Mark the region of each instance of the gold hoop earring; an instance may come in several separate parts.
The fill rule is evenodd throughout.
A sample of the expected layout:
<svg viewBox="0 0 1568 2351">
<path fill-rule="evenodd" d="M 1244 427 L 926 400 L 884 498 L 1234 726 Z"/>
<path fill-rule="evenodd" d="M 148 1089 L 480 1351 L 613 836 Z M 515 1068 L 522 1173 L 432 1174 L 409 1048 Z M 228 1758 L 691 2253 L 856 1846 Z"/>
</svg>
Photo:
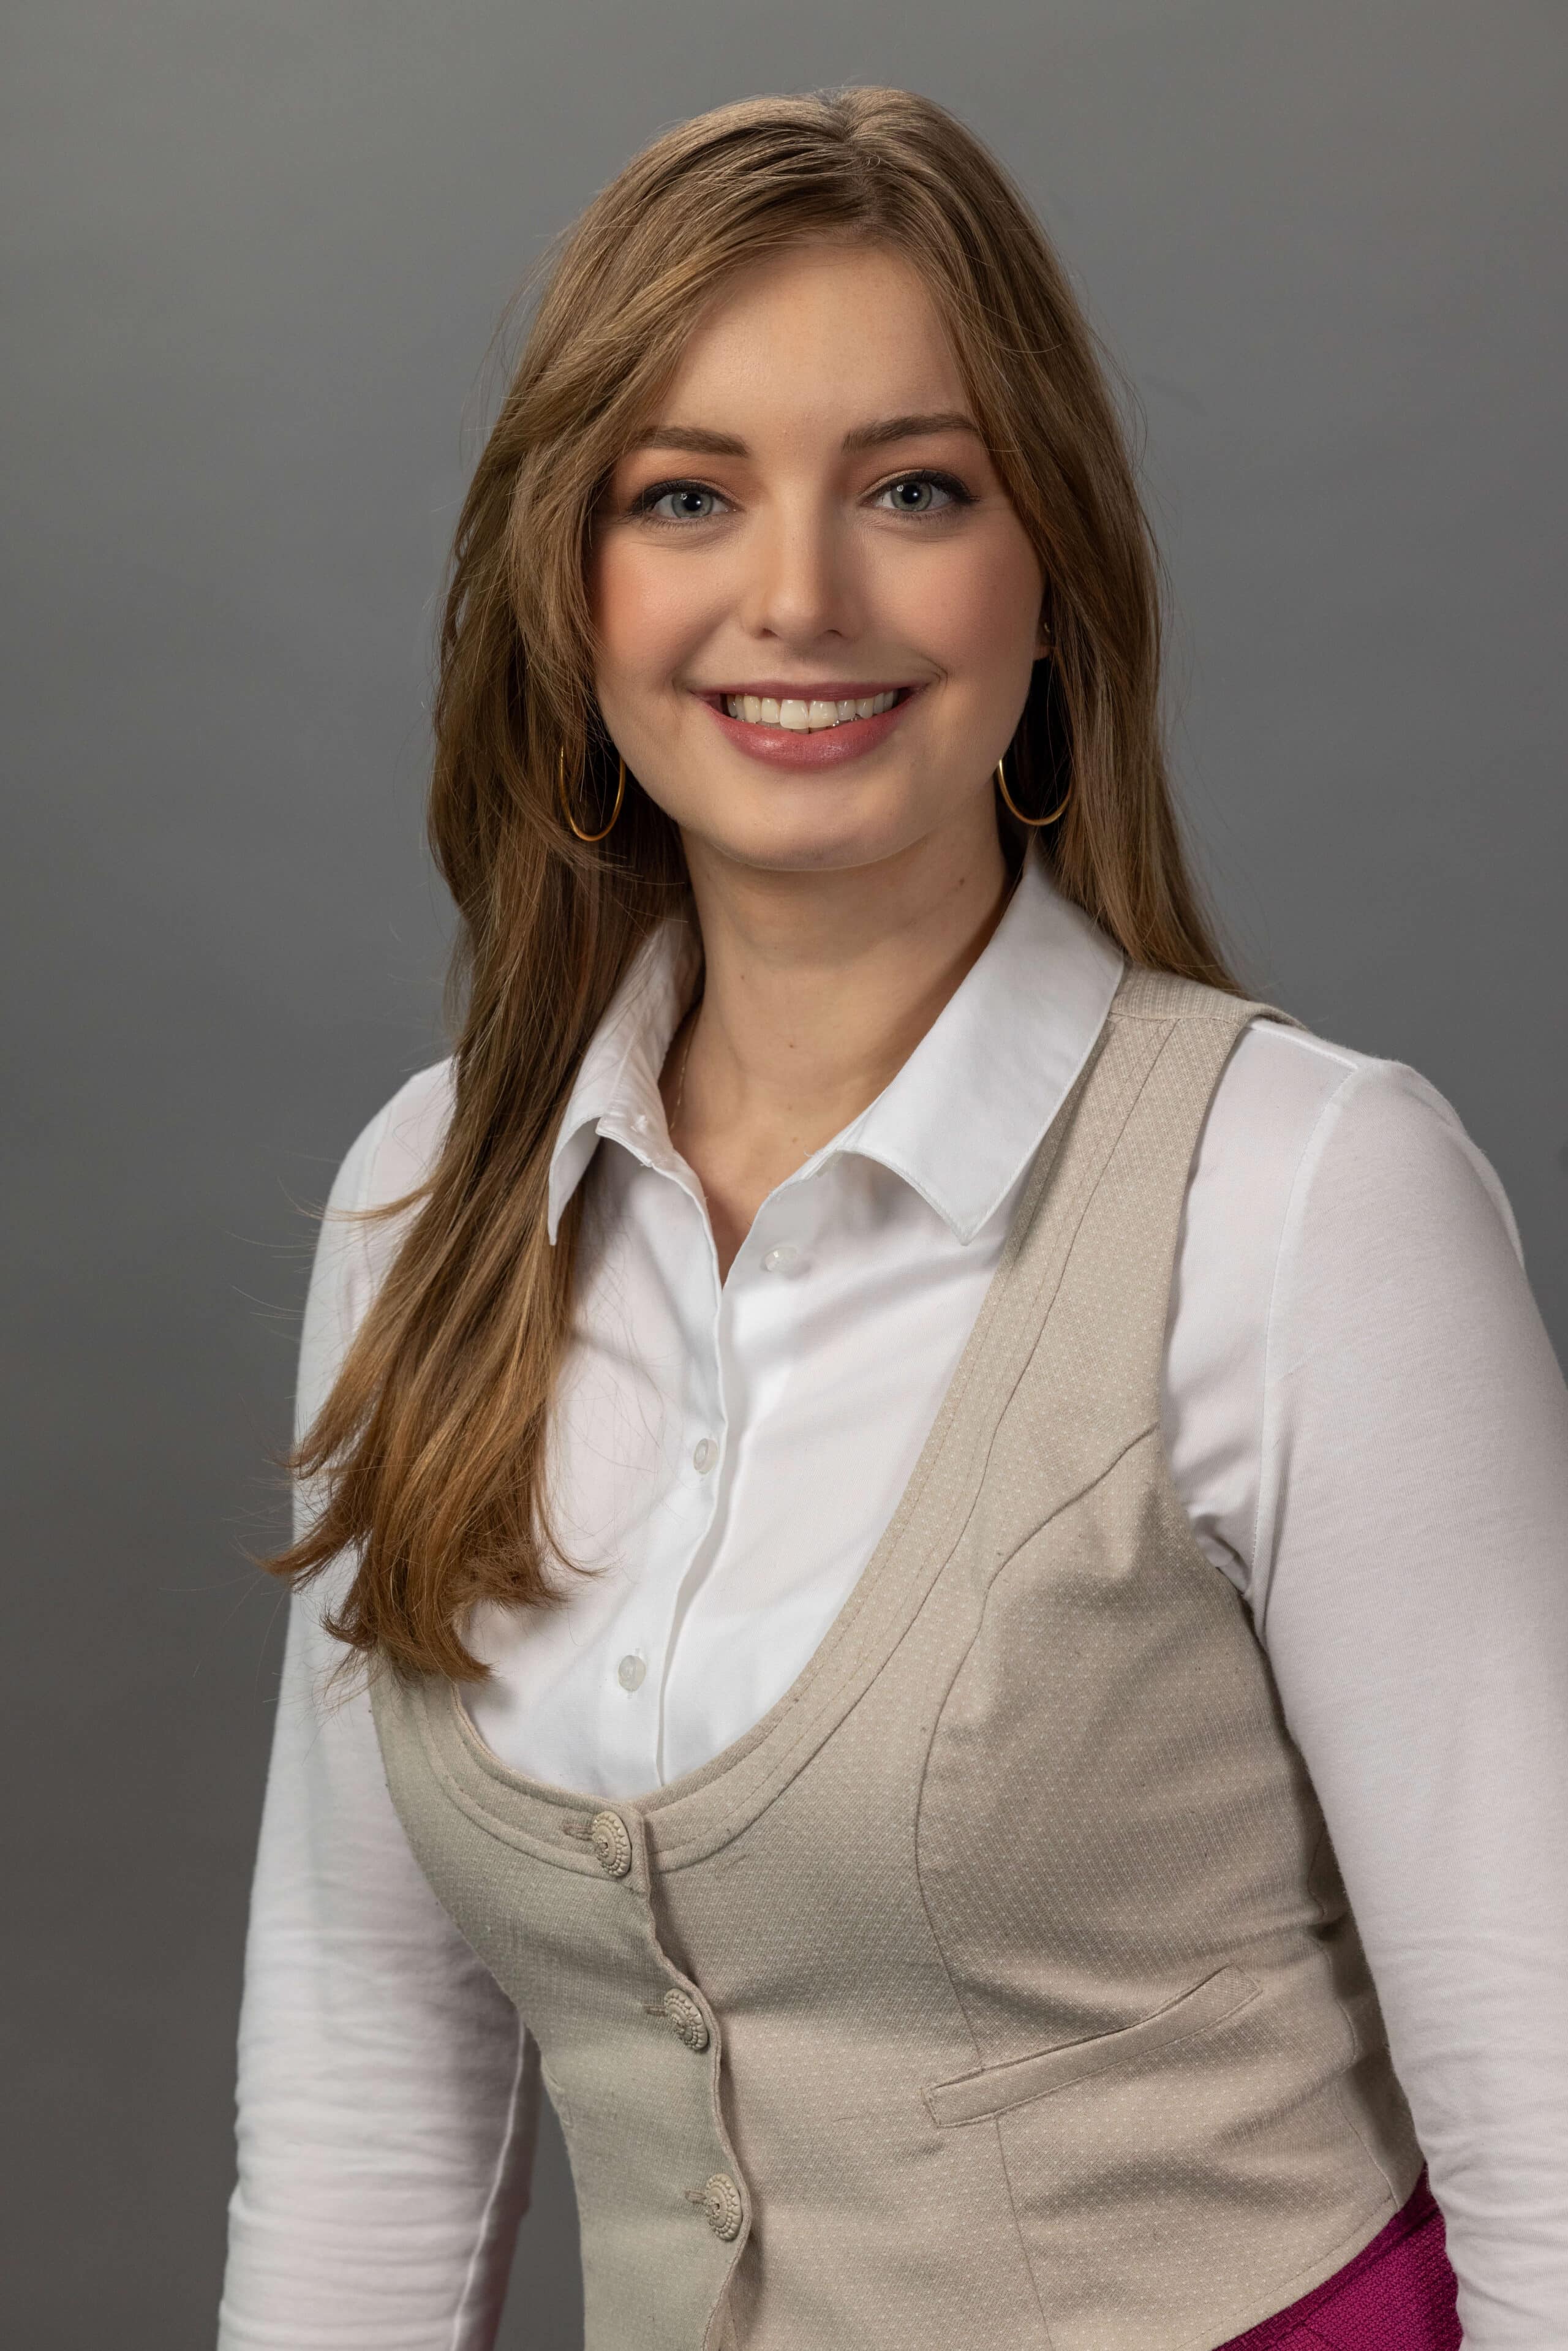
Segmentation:
<svg viewBox="0 0 1568 2351">
<path fill-rule="evenodd" d="M 558 793 L 563 816 L 568 827 L 580 841 L 589 845 L 602 841 L 613 829 L 622 811 L 625 792 L 626 770 L 623 758 L 618 752 L 618 779 L 614 805 L 608 823 L 598 832 L 585 831 L 580 827 L 572 813 L 566 785 L 563 746 L 558 754 Z"/>
<path fill-rule="evenodd" d="M 1059 807 L 1049 815 L 1037 819 L 1030 819 L 1014 804 L 1008 789 L 1004 768 L 1004 758 L 998 759 L 995 771 L 995 780 L 1007 809 L 1017 820 L 1028 829 L 1034 830 L 1052 825 L 1059 821 L 1064 813 L 1071 794 L 1071 781 Z"/>
</svg>

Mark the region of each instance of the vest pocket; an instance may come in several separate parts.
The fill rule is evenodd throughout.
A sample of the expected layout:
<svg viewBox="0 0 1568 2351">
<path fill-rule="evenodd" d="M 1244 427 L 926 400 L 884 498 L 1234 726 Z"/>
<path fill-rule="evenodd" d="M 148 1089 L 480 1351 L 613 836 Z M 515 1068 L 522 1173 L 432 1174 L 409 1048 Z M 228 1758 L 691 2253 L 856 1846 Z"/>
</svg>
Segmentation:
<svg viewBox="0 0 1568 2351">
<path fill-rule="evenodd" d="M 1175 2044 L 1221 2023 L 1258 1996 L 1260 1986 L 1238 1968 L 1225 1967 L 1159 2011 L 1129 2026 L 1082 2041 L 1065 2044 L 928 2087 L 924 2097 L 934 2122 L 940 2127 L 988 2119 L 1091 2076 Z"/>
</svg>

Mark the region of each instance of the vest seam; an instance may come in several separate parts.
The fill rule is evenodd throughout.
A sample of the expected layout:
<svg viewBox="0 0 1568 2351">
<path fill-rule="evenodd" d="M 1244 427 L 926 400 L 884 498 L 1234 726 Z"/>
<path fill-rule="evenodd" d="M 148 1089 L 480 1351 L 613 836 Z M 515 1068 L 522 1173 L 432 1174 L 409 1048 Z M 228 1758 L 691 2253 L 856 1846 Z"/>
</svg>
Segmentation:
<svg viewBox="0 0 1568 2351">
<path fill-rule="evenodd" d="M 1206 1579 L 1217 1578 L 1228 1587 L 1252 1624 L 1253 1635 L 1268 1667 L 1268 1653 L 1246 1600 L 1207 1557 L 1197 1541 L 1169 1468 L 1162 1424 L 1156 1421 L 1152 1431 L 1158 1439 L 1159 1478 L 1178 1512 L 1178 1538 L 1186 1568 Z M 1345 2093 L 1347 2065 L 1333 2077 L 1333 2098 L 1343 2128 L 1359 2149 L 1365 2164 L 1382 2183 L 1387 2209 L 1394 2211 L 1401 2206 L 1397 2188 L 1377 2158 L 1347 2104 Z M 1335 2009 L 1346 2035 L 1348 2057 L 1352 2066 L 1358 2058 L 1377 2053 L 1364 2047 L 1348 2008 L 1334 1980 L 1327 1951 L 1321 1952 Z M 1282 1735 L 1300 1761 L 1322 1823 L 1306 1875 L 1309 1887 L 1319 1855 L 1325 1843 L 1332 1848 L 1332 1840 L 1310 1773 L 1288 1726 L 1282 1724 Z M 1359 1947 L 1360 1928 L 1346 1894 L 1346 1911 Z M 1321 1893 L 1314 1893 L 1320 1927 L 1326 1922 L 1327 1911 Z M 1381 2053 L 1394 2073 L 1385 2036 Z M 1277 1690 L 1270 1667 L 1269 1683 Z"/>
<path fill-rule="evenodd" d="M 1383 2055 L 1391 2076 L 1403 2095 L 1385 2032 L 1381 2052 L 1366 2048 L 1349 2009 L 1333 1980 L 1331 1969 L 1331 1987 L 1346 2032 L 1348 2064 L 1334 2076 L 1334 2100 L 1343 2125 L 1361 2148 L 1365 2163 L 1382 2182 L 1390 2210 L 1398 2211 L 1403 2202 L 1395 2182 L 1366 2137 L 1345 2099 L 1345 2085 L 1348 2074 L 1360 2057 Z M 1325 1846 L 1333 1855 L 1333 1839 L 1324 1817 L 1307 1873 L 1307 1881 L 1310 1886 L 1319 1857 Z M 1361 1948 L 1360 1929 L 1346 1891 L 1345 1907 L 1357 1944 Z M 1368 1960 L 1366 1966 L 1368 1983 L 1376 2000 L 1376 1984 Z M 1319 1895 L 1320 1913 L 1327 1907 Z M 1323 1955 L 1326 1967 L 1328 1960 L 1326 1950 Z"/>
<path fill-rule="evenodd" d="M 1182 1021 L 1215 1028 L 1224 1028 L 1230 1025 L 1231 1015 L 1220 1010 L 1210 1011 L 1195 1006 L 1139 1007 L 1134 1003 L 1107 1012 L 1107 1019 L 1151 1024 L 1166 1024 Z M 1239 998 L 1226 1001 L 1242 1007 L 1254 1003 L 1254 999 Z"/>
<path fill-rule="evenodd" d="M 1228 1586 L 1252 1623 L 1253 1635 L 1268 1667 L 1268 1653 L 1246 1600 L 1207 1557 L 1197 1541 L 1172 1476 L 1165 1449 L 1163 1426 L 1155 1423 L 1161 1479 L 1179 1513 L 1178 1537 L 1185 1568 L 1206 1579 L 1216 1578 Z M 1396 2187 L 1375 2155 L 1345 2101 L 1346 2067 L 1334 2076 L 1333 2094 L 1342 2126 L 1357 2145 L 1367 2165 L 1381 2181 L 1391 2209 L 1399 2209 Z M 1336 1982 L 1326 1950 L 1321 1954 L 1336 2011 L 1345 2032 L 1349 2062 L 1377 2053 L 1364 2047 Z M 1300 1761 L 1322 1823 L 1305 1876 L 1310 1888 L 1319 1855 L 1326 1843 L 1332 1852 L 1332 1839 L 1309 1771 L 1287 1724 L 1281 1724 L 1283 1737 Z M 1321 1893 L 1314 1892 L 1320 1927 L 1326 1923 L 1327 1909 Z M 1346 1894 L 1345 1906 L 1359 1947 L 1360 1928 Z M 1381 2053 L 1393 2069 L 1385 2037 Z M 1270 1685 L 1278 1692 L 1270 1668 Z"/>
<path fill-rule="evenodd" d="M 920 1824 L 932 1761 L 953 1691 L 982 1635 L 988 1611 L 998 1583 L 1022 1552 L 1048 1528 L 1088 1499 L 1152 1433 L 1147 1425 L 1126 1442 L 1093 1477 L 1030 1529 L 997 1564 L 986 1582 L 971 1633 L 952 1667 L 935 1716 L 920 1765 L 914 1810 L 914 1867 L 916 1886 L 935 1948 L 974 2048 L 977 2066 L 986 2063 L 974 2023 L 956 1984 L 952 1967 L 927 1895 L 920 1855 Z"/>
<path fill-rule="evenodd" d="M 1366 2138 L 1345 2099 L 1345 2081 L 1348 2073 L 1359 2058 L 1380 2053 L 1364 2046 L 1354 2019 L 1333 1979 L 1332 1966 L 1324 1950 L 1323 1963 L 1329 1973 L 1330 1987 L 1345 2032 L 1347 2045 L 1347 2063 L 1334 2077 L 1334 2098 L 1343 2124 L 1360 2147 L 1366 2163 L 1382 2181 L 1392 2209 L 1399 2210 L 1400 2200 L 1395 2183 Z M 1307 1870 L 1307 1886 L 1312 1887 L 1317 1866 L 1325 1847 L 1333 1856 L 1333 1840 L 1324 1818 Z M 1346 1892 L 1345 1907 L 1359 1946 L 1361 1933 Z M 1320 1891 L 1316 1896 L 1320 1926 L 1327 1922 L 1327 1906 Z M 1385 2036 L 1382 2053 L 1393 2073 L 1392 2057 Z M 1368 1963 L 1366 1975 L 1375 1998 L 1377 1990 Z"/>
<path fill-rule="evenodd" d="M 585 1852 L 580 1855 L 553 1847 L 548 1839 L 507 1819 L 468 1791 L 442 1751 L 438 1723 L 432 1719 L 434 1707 L 440 1702 L 437 1693 L 423 1687 L 413 1695 L 418 1733 L 431 1768 L 446 1796 L 470 1821 L 507 1846 L 567 1871 L 570 1875 L 591 1880 L 599 1876 L 598 1866 Z M 446 1682 L 440 1686 L 451 1703 L 456 1703 L 455 1686 Z M 583 1813 L 585 1805 L 560 1808 Z"/>
<path fill-rule="evenodd" d="M 1401 2209 L 1401 2199 L 1389 2175 L 1368 2143 L 1363 2131 L 1346 2104 L 1344 2091 L 1346 2073 L 1343 2070 L 1334 2079 L 1334 2099 L 1343 2127 L 1358 2147 L 1366 2166 L 1382 2184 L 1383 2194 L 1379 2206 L 1393 2213 Z M 1336 1994 L 1336 2002 L 1348 2031 L 1353 2064 L 1360 2052 L 1351 2022 Z M 1393 2073 L 1392 2057 L 1388 2055 L 1389 2070 L 1397 2085 L 1397 2074 Z"/>
<path fill-rule="evenodd" d="M 1002 1574 L 1030 1541 L 1062 1515 L 1086 1499 L 1151 1432 L 1147 1426 L 1123 1446 L 1100 1472 L 1021 1538 L 988 1578 L 971 1635 L 951 1671 L 921 1758 L 915 1801 L 911 1848 L 915 1887 L 936 1956 L 973 2048 L 977 2065 L 984 2064 L 984 2053 L 934 1913 L 921 1863 L 920 1825 L 929 1771 L 953 1688 L 978 1642 L 992 1593 Z M 1019 2254 L 1039 2318 L 1046 2351 L 1052 2351 L 1054 2339 L 1023 2229 L 1008 2161 L 1000 2115 L 987 2117 L 991 2126 Z M 1018 1382 L 998 1418 L 998 1428 L 1017 1391 Z"/>
<path fill-rule="evenodd" d="M 1344 2132 L 1359 2149 L 1366 2166 L 1382 2183 L 1385 2207 L 1391 2211 L 1401 2208 L 1398 2189 L 1372 2147 L 1346 2101 L 1347 2066 L 1335 2074 L 1333 2086 L 1335 2107 Z M 1162 1428 L 1156 1423 L 1162 1474 L 1180 1513 L 1180 1532 L 1187 1567 L 1228 1584 L 1228 1581 L 1203 1552 L 1194 1534 L 1166 1459 Z M 1380 2053 L 1365 2047 L 1356 2031 L 1354 2022 L 1334 1980 L 1327 1952 L 1321 1955 L 1334 2005 L 1346 2036 L 1348 2060 L 1352 2066 L 1358 2058 L 1381 2053 L 1397 2083 L 1385 2037 Z M 1307 1872 L 1309 1886 L 1316 1863 L 1325 1843 L 1332 1849 L 1332 1840 L 1326 1821 L 1322 1821 Z M 1326 1922 L 1327 1909 L 1321 1894 L 1314 1894 L 1320 1926 Z M 1358 1946 L 1361 1938 L 1359 1926 L 1346 1895 L 1346 1908 Z M 1322 1819 L 1321 1807 L 1303 1757 L 1301 1763 Z M 1286 1724 L 1282 1734 L 1299 1759 L 1301 1753 Z M 1267 1664 L 1268 1651 L 1253 1623 L 1254 1636 Z M 1368 1978 L 1375 1996 L 1375 1985 L 1368 1965 Z M 1235 1593 L 1239 1604 L 1248 1605 L 1239 1593 Z"/>
<path fill-rule="evenodd" d="M 1001 2126 L 1001 2116 L 990 2117 L 995 2135 L 998 2157 L 1008 2198 L 1019 2252 L 1039 2316 L 1046 2351 L 1051 2351 L 1054 2341 L 1023 2231 L 1007 2157 L 1005 2140 Z"/>
</svg>

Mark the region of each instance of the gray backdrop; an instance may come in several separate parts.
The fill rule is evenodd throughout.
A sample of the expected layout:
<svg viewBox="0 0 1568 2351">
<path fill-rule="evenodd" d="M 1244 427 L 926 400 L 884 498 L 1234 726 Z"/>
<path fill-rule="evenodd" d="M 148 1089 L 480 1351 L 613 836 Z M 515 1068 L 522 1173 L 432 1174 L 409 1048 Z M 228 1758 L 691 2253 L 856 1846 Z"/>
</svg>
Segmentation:
<svg viewBox="0 0 1568 2351">
<path fill-rule="evenodd" d="M 434 1055 L 445 915 L 420 847 L 432 594 L 465 469 L 461 423 L 497 311 L 545 241 L 656 128 L 727 97 L 845 78 L 906 82 L 948 101 L 997 146 L 1040 206 L 1147 410 L 1148 476 L 1179 603 L 1180 768 L 1201 854 L 1247 978 L 1334 1038 L 1412 1061 L 1447 1092 L 1502 1172 L 1560 1352 L 1568 1332 L 1563 505 L 1564 16 L 1558 0 L 9 0 L 0 43 L 7 348 L 4 427 L 7 1020 L 6 1607 L 6 2331 L 39 2351 L 178 2351 L 210 2340 L 231 2171 L 231 2056 L 246 1898 L 277 1666 L 278 1596 L 246 1562 L 282 1525 L 277 1475 L 315 1203 L 351 1135 L 405 1073 Z M 577 2341 L 573 2224 L 558 2142 L 549 2137 L 514 2283 L 507 2342 L 556 2351 Z"/>
</svg>

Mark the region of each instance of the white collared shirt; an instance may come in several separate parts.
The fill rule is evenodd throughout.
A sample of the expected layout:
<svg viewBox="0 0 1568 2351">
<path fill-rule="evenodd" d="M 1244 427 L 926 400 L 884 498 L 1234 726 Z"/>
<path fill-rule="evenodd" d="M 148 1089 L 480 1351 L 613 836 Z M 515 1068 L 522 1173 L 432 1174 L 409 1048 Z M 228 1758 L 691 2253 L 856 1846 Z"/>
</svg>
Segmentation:
<svg viewBox="0 0 1568 2351">
<path fill-rule="evenodd" d="M 469 1637 L 496 1677 L 468 1701 L 480 1735 L 513 1767 L 557 1785 L 622 1798 L 646 1792 L 705 1763 L 768 1711 L 810 1659 L 894 1512 L 989 1283 L 1034 1152 L 1094 1043 L 1122 973 L 1122 957 L 1031 863 L 977 967 L 881 1095 L 768 1196 L 723 1281 L 699 1182 L 669 1143 L 657 1081 L 696 977 L 687 932 L 674 922 L 650 939 L 586 1057 L 559 1131 L 550 1188 L 551 1232 L 577 1184 L 588 1184 L 574 1336 L 558 1395 L 553 1482 L 560 1540 L 590 1580 L 573 1583 L 570 1606 L 541 1620 L 486 1610 Z M 1037 1017 L 1043 972 L 1050 971 L 1051 1018 Z"/>
<path fill-rule="evenodd" d="M 1327 1818 L 1449 2231 L 1469 2351 L 1544 2351 L 1568 2303 L 1568 1396 L 1529 1292 L 1501 1187 L 1447 1104 L 1416 1073 L 1267 1022 L 1244 1035 L 1218 1088 L 1190 1177 L 1172 1296 L 1161 1405 L 1168 1458 L 1200 1546 L 1246 1599 Z M 581 1792 L 622 1798 L 666 1782 L 718 1755 L 786 1692 L 850 1592 L 901 1494 L 990 1279 L 1030 1159 L 1095 1040 L 1122 968 L 1118 954 L 1031 862 L 991 941 L 927 1035 L 874 1103 L 770 1195 L 722 1284 L 699 1186 L 668 1142 L 657 1077 L 694 978 L 678 929 L 649 941 L 585 1058 L 554 1155 L 550 1214 L 587 1184 L 575 1325 L 554 1423 L 551 1480 L 562 1538 L 583 1567 L 564 1608 L 534 1615 L 483 1611 L 469 1635 L 495 1672 L 467 1700 L 480 1735 L 513 1769 Z M 364 1693 L 322 1704 L 334 1652 L 319 1622 L 331 1580 L 295 1604 L 257 1876 L 241 2041 L 241 2153 L 222 2343 L 226 2351 L 371 2341 L 392 2351 L 480 2351 L 489 2341 L 527 2168 L 528 2092 L 515 2016 L 429 1893 L 390 1807 Z M 319 1252 L 301 1359 L 301 1422 L 321 1401 L 396 1234 L 329 1220 Z M 363 1208 L 411 1190 L 438 1149 L 449 1102 L 444 1068 L 411 1081 L 350 1153 L 333 1205 Z"/>
</svg>

